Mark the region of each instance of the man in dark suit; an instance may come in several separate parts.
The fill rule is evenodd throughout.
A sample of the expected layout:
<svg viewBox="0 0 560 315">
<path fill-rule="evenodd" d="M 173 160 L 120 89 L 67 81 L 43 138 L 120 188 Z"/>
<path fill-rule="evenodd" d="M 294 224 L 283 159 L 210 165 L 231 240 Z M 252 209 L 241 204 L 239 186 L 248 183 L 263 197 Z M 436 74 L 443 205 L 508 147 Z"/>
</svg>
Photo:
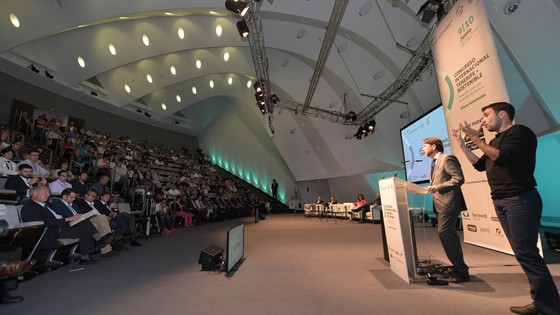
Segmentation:
<svg viewBox="0 0 560 315">
<path fill-rule="evenodd" d="M 39 185 L 47 185 L 47 180 L 43 177 L 39 177 L 33 176 L 33 170 L 31 166 L 27 164 L 20 164 L 18 167 L 19 174 L 17 175 L 10 176 L 7 180 L 5 184 L 5 189 L 11 190 L 15 190 L 18 197 L 18 204 L 23 205 L 27 204 L 30 200 L 29 190 L 33 187 Z"/>
<path fill-rule="evenodd" d="M 102 214 L 108 217 L 111 228 L 115 229 L 116 233 L 120 235 L 126 236 L 130 236 L 136 233 L 136 224 L 135 220 L 133 216 L 127 213 L 120 213 L 116 203 L 109 203 L 109 199 L 111 198 L 111 194 L 108 192 L 100 194 L 99 198 L 94 201 L 94 207 Z M 137 244 L 132 245 L 137 247 Z"/>
<path fill-rule="evenodd" d="M 61 193 L 61 199 L 51 199 L 49 207 L 53 210 L 58 214 L 65 218 L 81 213 L 79 208 L 73 203 L 76 198 L 78 194 L 70 188 L 66 188 Z"/>
<path fill-rule="evenodd" d="M 431 137 L 423 140 L 423 153 L 427 156 L 433 159 L 432 163 L 430 185 L 426 188 L 428 193 L 431 193 L 433 197 L 434 208 L 437 215 L 438 225 L 438 232 L 440 240 L 448 258 L 453 266 L 450 282 L 468 282 L 469 278 L 468 267 L 464 261 L 461 243 L 456 231 L 456 223 L 460 212 L 466 208 L 463 199 L 460 187 L 464 182 L 464 178 L 459 161 L 454 155 L 450 155 L 443 153 L 443 142 L 438 137 Z"/>
<path fill-rule="evenodd" d="M 78 177 L 71 181 L 70 182 L 73 188 L 73 190 L 77 192 L 79 196 L 83 198 L 86 194 L 88 191 L 88 184 L 87 186 L 88 174 L 86 170 L 82 171 Z"/>
<path fill-rule="evenodd" d="M 44 237 L 39 245 L 42 248 L 51 248 L 55 247 L 58 239 L 63 238 L 78 238 L 79 240 L 81 257 L 80 264 L 96 264 L 100 262 L 90 256 L 95 250 L 95 242 L 93 235 L 98 232 L 89 220 L 82 221 L 73 226 L 69 226 L 69 222 L 81 219 L 81 215 L 79 214 L 64 218 L 46 206 L 46 202 L 50 195 L 49 191 L 47 186 L 38 186 L 31 189 L 30 193 L 32 201 L 23 207 L 21 211 L 22 222 L 43 221 L 45 226 L 48 228 Z"/>
<path fill-rule="evenodd" d="M 278 182 L 277 184 L 276 179 L 273 179 L 271 187 L 272 193 L 273 200 L 274 199 L 279 199 L 277 198 L 278 188 Z"/>
</svg>

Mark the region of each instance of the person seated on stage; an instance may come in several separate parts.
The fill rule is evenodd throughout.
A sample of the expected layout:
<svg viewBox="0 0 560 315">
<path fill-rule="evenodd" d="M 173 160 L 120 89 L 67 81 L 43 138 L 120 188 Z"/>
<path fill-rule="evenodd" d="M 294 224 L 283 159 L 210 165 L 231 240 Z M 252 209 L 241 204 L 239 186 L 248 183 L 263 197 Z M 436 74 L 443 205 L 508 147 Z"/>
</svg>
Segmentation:
<svg viewBox="0 0 560 315">
<path fill-rule="evenodd" d="M 5 184 L 5 189 L 11 190 L 15 190 L 18 197 L 18 204 L 23 205 L 27 204 L 30 200 L 30 191 L 32 187 L 39 186 L 43 186 L 47 184 L 46 178 L 42 177 L 33 176 L 33 170 L 31 166 L 27 164 L 22 164 L 18 166 L 18 175 L 13 175 L 8 178 Z"/>
<path fill-rule="evenodd" d="M 193 225 L 192 214 L 187 206 L 182 202 L 183 196 L 177 195 L 174 201 L 170 204 L 170 208 L 174 210 L 175 214 L 175 216 L 180 217 L 183 219 L 183 225 L 186 227 L 192 227 Z"/>
<path fill-rule="evenodd" d="M 370 204 L 374 207 L 380 207 L 381 205 L 381 198 L 379 193 L 376 194 L 376 199 Z"/>
<path fill-rule="evenodd" d="M 48 207 L 46 203 L 50 195 L 47 186 L 38 186 L 31 189 L 31 201 L 21 209 L 21 218 L 23 222 L 44 221 L 44 226 L 48 228 L 38 247 L 41 248 L 55 248 L 57 244 L 57 240 L 61 238 L 79 239 L 79 248 L 81 256 L 80 264 L 87 265 L 101 263 L 89 255 L 95 252 L 95 242 L 94 235 L 98 233 L 96 229 L 89 220 L 82 221 L 72 226 L 69 225 L 69 222 L 81 220 L 81 214 L 77 214 L 69 217 L 64 218 Z M 97 245 L 101 246 L 105 245 L 111 240 L 107 239 Z"/>
<path fill-rule="evenodd" d="M 35 149 L 33 149 L 29 151 L 29 152 L 26 160 L 20 162 L 18 165 L 27 164 L 31 166 L 33 170 L 33 175 L 35 176 L 44 177 L 48 177 L 51 175 L 49 171 L 44 167 L 43 167 L 41 162 L 39 158 L 40 154 L 39 150 Z"/>
<path fill-rule="evenodd" d="M 0 304 L 8 304 L 19 303 L 25 299 L 21 296 L 12 296 L 7 292 L 17 288 L 17 281 L 15 277 L 17 277 L 26 272 L 35 264 L 35 260 L 29 260 L 21 261 L 22 249 L 14 245 L 8 245 L 0 244 Z"/>
<path fill-rule="evenodd" d="M 170 210 L 166 199 L 161 199 L 155 206 L 155 212 L 158 217 L 159 221 L 163 228 L 163 233 L 165 234 L 169 234 L 173 232 L 175 232 L 175 228 L 173 227 L 173 223 L 170 216 L 169 217 Z"/>
<path fill-rule="evenodd" d="M 10 148 L 12 147 L 8 147 L 3 149 L 0 151 L 0 175 L 7 176 L 13 175 L 17 175 L 18 171 L 17 164 L 14 162 L 12 160 L 15 152 Z"/>
<path fill-rule="evenodd" d="M 338 204 L 338 201 L 336 200 L 334 195 L 332 195 L 331 194 L 330 199 L 325 205 L 326 208 L 328 209 L 332 209 L 332 205 L 337 204 Z"/>
<path fill-rule="evenodd" d="M 64 218 L 67 218 L 75 215 L 84 213 L 78 204 L 80 202 L 75 202 L 78 194 L 70 188 L 65 188 L 60 195 L 60 199 L 52 199 L 48 205 L 56 213 Z M 98 233 L 94 237 L 97 241 L 102 243 L 108 240 L 114 240 L 115 236 L 111 231 L 110 225 L 100 216 L 94 216 L 88 219 L 94 226 Z M 113 251 L 112 245 L 106 245 L 100 248 L 102 257 L 109 257 L 118 255 Z"/>
<path fill-rule="evenodd" d="M 58 179 L 48 184 L 51 194 L 56 196 L 60 195 L 63 190 L 68 188 L 72 188 L 71 184 L 67 182 L 68 176 L 68 171 L 62 170 L 61 170 L 57 172 Z"/>
<path fill-rule="evenodd" d="M 109 192 L 105 192 L 99 196 L 99 198 L 94 201 L 94 206 L 100 213 L 104 215 L 108 218 L 110 227 L 115 230 L 115 233 L 131 240 L 131 246 L 142 246 L 138 242 L 136 238 L 136 220 L 131 214 L 127 213 L 123 213 L 119 212 L 117 204 L 109 202 L 111 196 Z"/>
<path fill-rule="evenodd" d="M 360 212 L 361 214 L 361 218 L 360 223 L 365 223 L 366 213 L 370 211 L 369 206 L 362 193 L 358 195 L 358 199 L 354 204 L 354 208 L 350 211 L 355 212 Z M 350 220 L 352 220 L 354 216 L 350 215 Z"/>
</svg>

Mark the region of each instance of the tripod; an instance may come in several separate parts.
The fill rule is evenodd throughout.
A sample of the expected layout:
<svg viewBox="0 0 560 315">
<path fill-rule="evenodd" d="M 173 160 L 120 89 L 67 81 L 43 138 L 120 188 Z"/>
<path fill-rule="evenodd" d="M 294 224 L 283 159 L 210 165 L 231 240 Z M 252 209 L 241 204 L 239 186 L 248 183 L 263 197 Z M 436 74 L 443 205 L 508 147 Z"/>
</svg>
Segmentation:
<svg viewBox="0 0 560 315">
<path fill-rule="evenodd" d="M 158 219 L 155 213 L 155 209 L 153 201 L 153 196 L 151 192 L 147 192 L 143 195 L 142 216 L 145 220 L 145 234 L 146 240 L 150 235 L 151 226 L 151 222 L 152 216 L 155 220 L 156 226 L 158 234 L 162 235 Z"/>
</svg>

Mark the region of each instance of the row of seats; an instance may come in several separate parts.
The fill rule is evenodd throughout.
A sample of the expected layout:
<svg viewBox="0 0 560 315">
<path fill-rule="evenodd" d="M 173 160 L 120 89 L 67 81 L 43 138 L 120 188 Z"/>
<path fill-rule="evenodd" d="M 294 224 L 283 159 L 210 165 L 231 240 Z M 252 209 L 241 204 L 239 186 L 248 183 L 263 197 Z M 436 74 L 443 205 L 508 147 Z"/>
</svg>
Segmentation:
<svg viewBox="0 0 560 315">
<path fill-rule="evenodd" d="M 328 208 L 321 204 L 304 204 L 304 213 L 306 217 L 323 216 L 335 218 L 340 218 L 352 220 L 357 219 L 361 220 L 361 213 L 352 211 L 355 207 L 353 203 L 349 202 L 350 203 L 342 203 L 334 204 L 329 207 Z M 377 222 L 381 219 L 380 216 L 381 216 L 380 207 L 376 206 L 370 205 L 370 211 L 366 213 L 366 220 L 370 220 L 373 222 Z"/>
</svg>

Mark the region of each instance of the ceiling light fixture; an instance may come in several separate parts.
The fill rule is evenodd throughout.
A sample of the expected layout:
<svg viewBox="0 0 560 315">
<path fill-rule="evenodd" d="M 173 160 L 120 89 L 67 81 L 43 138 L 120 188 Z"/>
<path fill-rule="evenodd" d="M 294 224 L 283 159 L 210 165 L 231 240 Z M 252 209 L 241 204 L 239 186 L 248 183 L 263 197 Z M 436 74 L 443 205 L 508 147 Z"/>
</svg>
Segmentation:
<svg viewBox="0 0 560 315">
<path fill-rule="evenodd" d="M 197 69 L 201 69 L 201 63 L 200 59 L 197 59 L 195 62 L 196 67 Z"/>
<path fill-rule="evenodd" d="M 80 56 L 78 56 L 77 59 L 78 63 L 80 66 L 80 67 L 84 68 L 85 66 L 85 60 Z"/>
<path fill-rule="evenodd" d="M 210 88 L 213 88 L 214 86 L 214 81 L 212 80 L 210 80 L 209 83 Z"/>
<path fill-rule="evenodd" d="M 228 62 L 226 61 L 228 61 L 230 56 L 229 54 L 230 53 L 226 51 L 223 56 L 224 61 Z"/>
<path fill-rule="evenodd" d="M 19 28 L 20 24 L 19 20 L 15 14 L 11 13 L 10 13 L 9 17 L 11 22 L 14 27 Z"/>
<path fill-rule="evenodd" d="M 247 83 L 247 88 L 250 88 L 252 85 L 252 80 L 248 80 Z"/>
<path fill-rule="evenodd" d="M 176 99 L 178 103 L 179 102 L 180 104 L 181 100 L 182 100 L 180 95 L 176 95 Z"/>
<path fill-rule="evenodd" d="M 108 46 L 109 50 L 112 55 L 116 55 L 117 51 L 116 53 L 116 49 L 114 45 L 113 44 L 109 44 Z"/>
<path fill-rule="evenodd" d="M 145 34 L 142 35 L 142 40 L 145 46 L 149 46 L 150 45 L 150 41 L 148 36 Z"/>
<path fill-rule="evenodd" d="M 233 78 L 231 77 L 229 77 L 227 81 L 229 85 L 232 85 L 233 81 Z"/>
<path fill-rule="evenodd" d="M 196 87 L 193 86 L 192 89 L 192 93 L 196 95 L 197 94 L 197 90 Z"/>
<path fill-rule="evenodd" d="M 148 75 L 147 73 L 146 78 L 149 83 L 152 83 L 153 82 L 152 77 L 149 73 Z"/>
<path fill-rule="evenodd" d="M 220 37 L 222 35 L 223 29 L 221 24 L 218 24 L 216 27 L 215 31 L 217 36 Z"/>
<path fill-rule="evenodd" d="M 184 39 L 185 33 L 183 28 L 181 27 L 179 27 L 177 32 L 178 36 L 180 39 Z"/>
<path fill-rule="evenodd" d="M 171 66 L 170 69 L 170 71 L 172 75 L 176 75 L 176 68 L 173 66 Z"/>
<path fill-rule="evenodd" d="M 128 84 L 126 84 L 125 83 L 124 88 L 127 93 L 131 93 L 131 90 Z"/>
<path fill-rule="evenodd" d="M 36 68 L 32 63 L 29 67 L 29 70 L 30 68 L 33 72 L 38 73 L 40 72 L 40 70 Z"/>
<path fill-rule="evenodd" d="M 210 14 L 214 15 L 218 15 L 218 13 L 214 11 L 209 11 Z"/>
<path fill-rule="evenodd" d="M 166 110 L 167 108 L 165 103 L 161 103 L 161 106 L 163 110 Z"/>
</svg>

